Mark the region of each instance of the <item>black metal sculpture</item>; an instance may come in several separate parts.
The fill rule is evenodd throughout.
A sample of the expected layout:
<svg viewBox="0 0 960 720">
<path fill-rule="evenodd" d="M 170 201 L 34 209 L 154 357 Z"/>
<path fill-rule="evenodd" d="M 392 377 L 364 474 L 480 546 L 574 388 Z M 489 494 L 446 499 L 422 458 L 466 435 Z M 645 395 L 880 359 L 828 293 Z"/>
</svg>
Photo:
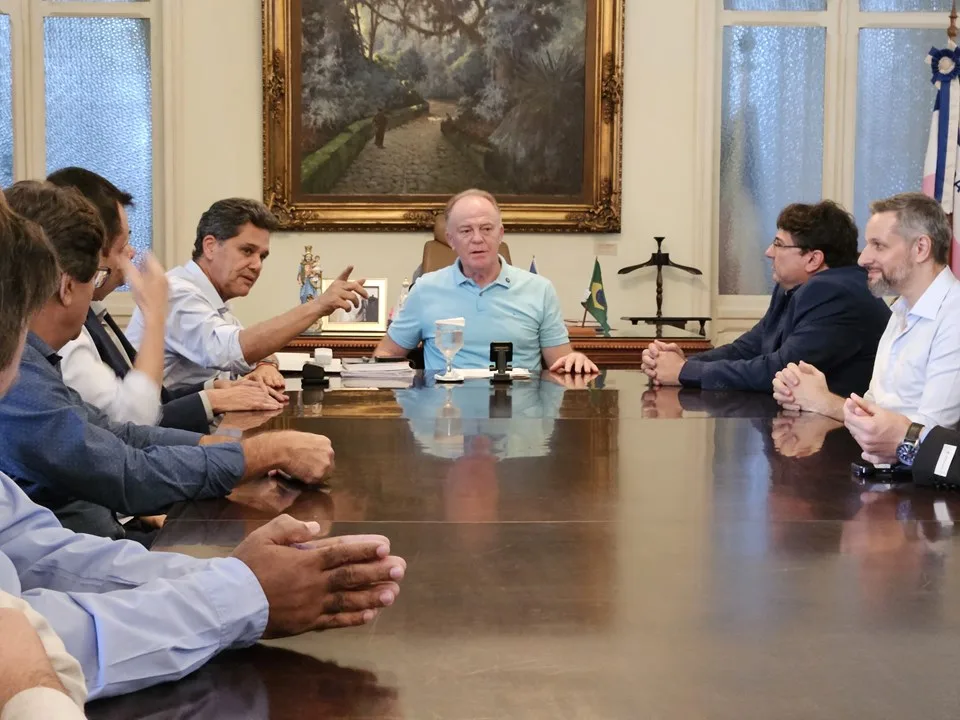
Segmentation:
<svg viewBox="0 0 960 720">
<path fill-rule="evenodd" d="M 684 329 L 687 322 L 698 322 L 700 326 L 700 335 L 705 337 L 705 324 L 711 317 L 663 317 L 662 311 L 663 299 L 663 267 L 674 267 L 694 275 L 702 275 L 702 271 L 696 268 L 680 264 L 672 261 L 669 254 L 662 251 L 662 245 L 665 238 L 661 236 L 654 238 L 657 243 L 657 251 L 651 255 L 650 259 L 643 263 L 621 268 L 617 274 L 626 274 L 642 268 L 657 267 L 656 290 L 656 317 L 624 316 L 621 320 L 628 320 L 634 325 L 643 322 L 655 325 L 657 329 L 657 337 L 662 336 L 662 329 L 663 325 Z"/>
</svg>

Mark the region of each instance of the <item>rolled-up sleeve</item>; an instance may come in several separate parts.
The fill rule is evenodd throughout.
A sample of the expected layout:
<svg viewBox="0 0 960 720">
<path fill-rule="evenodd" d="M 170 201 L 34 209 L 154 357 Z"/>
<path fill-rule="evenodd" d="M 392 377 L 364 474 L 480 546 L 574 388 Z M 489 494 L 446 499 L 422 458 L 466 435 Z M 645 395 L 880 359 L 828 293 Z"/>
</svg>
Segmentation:
<svg viewBox="0 0 960 720">
<path fill-rule="evenodd" d="M 130 422 L 142 425 L 154 425 L 158 422 L 161 410 L 160 397 L 160 387 L 144 373 L 132 368 L 122 379 L 103 362 L 87 330 L 83 328 L 79 337 L 67 344 L 60 350 L 62 374 L 65 384 L 77 391 L 83 400 L 98 408 L 116 422 Z"/>
<path fill-rule="evenodd" d="M 5 522 L 0 528 L 0 553 L 14 564 L 22 588 L 22 598 L 45 617 L 84 670 L 90 699 L 130 692 L 154 684 L 175 680 L 187 675 L 222 650 L 254 644 L 264 632 L 268 617 L 268 602 L 256 577 L 245 564 L 234 558 L 199 560 L 176 554 L 149 552 L 135 542 L 115 541 L 76 534 L 62 528 L 50 512 L 31 503 L 11 480 L 0 474 L 0 508 Z"/>
<path fill-rule="evenodd" d="M 181 279 L 171 278 L 165 343 L 167 350 L 183 357 L 200 366 L 241 374 L 249 373 L 253 368 L 244 358 L 239 337 L 242 327 L 225 319 L 196 286 Z"/>
</svg>

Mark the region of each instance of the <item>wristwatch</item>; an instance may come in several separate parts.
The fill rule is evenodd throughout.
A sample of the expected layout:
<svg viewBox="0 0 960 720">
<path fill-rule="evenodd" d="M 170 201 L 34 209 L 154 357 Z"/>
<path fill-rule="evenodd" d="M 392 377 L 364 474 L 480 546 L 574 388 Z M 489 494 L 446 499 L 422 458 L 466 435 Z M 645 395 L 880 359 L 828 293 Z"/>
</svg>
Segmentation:
<svg viewBox="0 0 960 720">
<path fill-rule="evenodd" d="M 908 466 L 912 466 L 919 447 L 919 438 L 924 426 L 919 423 L 912 423 L 909 427 L 902 442 L 898 446 L 896 452 L 898 460 L 903 464 Z"/>
</svg>

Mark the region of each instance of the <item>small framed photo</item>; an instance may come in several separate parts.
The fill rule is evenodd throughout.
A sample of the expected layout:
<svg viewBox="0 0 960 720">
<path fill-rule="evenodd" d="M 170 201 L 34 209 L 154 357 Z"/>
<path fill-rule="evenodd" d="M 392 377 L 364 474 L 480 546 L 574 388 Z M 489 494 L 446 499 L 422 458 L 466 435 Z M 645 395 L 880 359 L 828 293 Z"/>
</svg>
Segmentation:
<svg viewBox="0 0 960 720">
<path fill-rule="evenodd" d="M 321 319 L 321 330 L 323 334 L 381 334 L 386 332 L 388 311 L 387 304 L 387 278 L 364 280 L 364 287 L 370 297 L 363 299 L 360 305 L 349 310 L 337 309 L 329 316 Z M 334 279 L 326 279 L 322 280 L 322 291 L 326 291 Z"/>
</svg>

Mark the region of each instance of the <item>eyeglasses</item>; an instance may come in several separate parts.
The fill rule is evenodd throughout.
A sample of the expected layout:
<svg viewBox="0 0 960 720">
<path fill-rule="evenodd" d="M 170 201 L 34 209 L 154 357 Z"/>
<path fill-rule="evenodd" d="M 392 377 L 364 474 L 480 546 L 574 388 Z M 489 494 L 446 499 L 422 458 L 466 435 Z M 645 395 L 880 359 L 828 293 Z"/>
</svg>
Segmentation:
<svg viewBox="0 0 960 720">
<path fill-rule="evenodd" d="M 790 245 L 786 244 L 781 240 L 779 238 L 775 238 L 772 242 L 773 247 L 777 249 L 798 249 L 802 251 L 806 251 L 809 249 L 803 246 L 795 245 Z"/>
<path fill-rule="evenodd" d="M 93 279 L 95 289 L 101 288 L 111 273 L 111 268 L 101 267 L 97 269 Z"/>
</svg>

